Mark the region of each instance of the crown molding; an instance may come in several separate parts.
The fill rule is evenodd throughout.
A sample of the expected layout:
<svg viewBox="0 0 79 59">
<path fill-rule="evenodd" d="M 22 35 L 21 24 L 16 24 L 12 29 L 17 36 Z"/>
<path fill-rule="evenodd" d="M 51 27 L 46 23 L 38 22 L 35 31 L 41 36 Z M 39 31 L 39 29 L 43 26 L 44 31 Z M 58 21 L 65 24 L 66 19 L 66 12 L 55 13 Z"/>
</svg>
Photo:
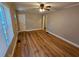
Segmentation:
<svg viewBox="0 0 79 59">
<path fill-rule="evenodd" d="M 63 8 L 69 8 L 77 6 L 79 6 L 79 3 L 77 3 L 70 5 Z"/>
</svg>

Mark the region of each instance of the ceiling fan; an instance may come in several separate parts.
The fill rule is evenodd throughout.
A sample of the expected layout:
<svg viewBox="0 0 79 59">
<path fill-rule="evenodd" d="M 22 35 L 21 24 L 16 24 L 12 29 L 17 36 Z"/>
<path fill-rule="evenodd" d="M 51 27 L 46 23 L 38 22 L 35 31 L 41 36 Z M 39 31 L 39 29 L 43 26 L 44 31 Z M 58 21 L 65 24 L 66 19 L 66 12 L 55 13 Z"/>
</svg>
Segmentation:
<svg viewBox="0 0 79 59">
<path fill-rule="evenodd" d="M 50 5 L 45 6 L 45 4 L 40 4 L 40 12 L 49 11 L 50 11 L 51 7 Z"/>
<path fill-rule="evenodd" d="M 26 3 L 15 3 L 18 11 L 22 11 L 26 12 L 27 9 L 29 13 L 31 11 L 33 11 L 31 10 L 35 11 L 39 10 L 41 12 L 45 12 L 46 13 L 52 10 L 52 5 L 49 3 L 36 2 L 34 3 L 30 2 L 32 3 L 28 3 L 24 2 Z"/>
</svg>

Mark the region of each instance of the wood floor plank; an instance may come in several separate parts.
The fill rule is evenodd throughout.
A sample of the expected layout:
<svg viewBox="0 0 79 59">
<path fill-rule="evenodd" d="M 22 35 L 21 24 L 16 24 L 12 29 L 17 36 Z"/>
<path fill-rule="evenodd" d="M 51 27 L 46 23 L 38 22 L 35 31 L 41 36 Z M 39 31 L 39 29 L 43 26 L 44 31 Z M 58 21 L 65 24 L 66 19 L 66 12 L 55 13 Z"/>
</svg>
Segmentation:
<svg viewBox="0 0 79 59">
<path fill-rule="evenodd" d="M 18 35 L 18 40 L 22 41 L 19 43 L 21 44 L 17 44 L 14 54 L 15 57 L 21 56 L 24 57 L 39 57 L 37 56 L 42 57 L 66 57 L 71 56 L 76 57 L 74 56 L 79 56 L 79 48 L 76 47 L 58 38 L 53 35 L 50 34 L 42 30 L 38 30 L 36 31 L 22 32 L 21 31 Z"/>
<path fill-rule="evenodd" d="M 55 56 L 59 55 L 57 56 L 64 56 L 65 55 L 65 51 L 64 53 L 63 50 L 59 48 L 53 43 L 49 40 L 51 39 L 49 38 L 43 34 L 41 37 L 44 38 L 42 36 L 46 37 L 44 39 L 44 40 L 48 46 L 46 47 L 49 47 L 51 52 L 55 52 L 54 55 L 56 52 L 57 55 Z M 41 32 L 41 34 L 42 34 L 42 33 Z M 39 36 L 40 36 L 40 35 L 39 34 Z M 48 40 L 45 40 L 46 39 Z M 53 47 L 54 47 L 54 48 L 53 49 Z M 54 51 L 51 51 L 52 50 Z M 67 54 L 66 53 L 66 55 L 67 55 Z"/>
</svg>

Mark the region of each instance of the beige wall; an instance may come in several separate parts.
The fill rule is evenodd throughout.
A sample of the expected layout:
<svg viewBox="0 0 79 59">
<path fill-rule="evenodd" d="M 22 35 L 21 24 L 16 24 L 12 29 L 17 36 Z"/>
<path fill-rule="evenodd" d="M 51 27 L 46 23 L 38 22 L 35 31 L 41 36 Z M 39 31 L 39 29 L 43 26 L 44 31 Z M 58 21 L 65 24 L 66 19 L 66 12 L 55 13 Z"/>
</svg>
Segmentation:
<svg viewBox="0 0 79 59">
<path fill-rule="evenodd" d="M 41 14 L 31 13 L 27 13 L 26 16 L 26 30 L 36 30 L 41 29 L 41 25 L 42 15 Z"/>
<path fill-rule="evenodd" d="M 48 17 L 47 20 L 48 18 L 47 25 L 47 30 L 51 32 L 64 38 L 74 43 L 79 45 L 79 6 L 74 6 L 76 7 L 72 7 L 64 9 L 60 11 L 57 11 L 53 13 L 53 12 L 49 14 L 48 13 Z"/>
<path fill-rule="evenodd" d="M 25 14 L 25 17 L 22 16 L 22 17 L 18 17 L 18 20 L 19 20 L 19 27 L 20 27 L 20 31 L 31 31 L 31 30 L 38 30 L 41 29 L 42 26 L 42 24 L 41 24 L 42 22 L 41 22 L 42 21 L 42 15 L 37 13 L 18 13 L 18 15 L 22 15 Z M 25 18 L 25 17 L 27 17 Z"/>
</svg>

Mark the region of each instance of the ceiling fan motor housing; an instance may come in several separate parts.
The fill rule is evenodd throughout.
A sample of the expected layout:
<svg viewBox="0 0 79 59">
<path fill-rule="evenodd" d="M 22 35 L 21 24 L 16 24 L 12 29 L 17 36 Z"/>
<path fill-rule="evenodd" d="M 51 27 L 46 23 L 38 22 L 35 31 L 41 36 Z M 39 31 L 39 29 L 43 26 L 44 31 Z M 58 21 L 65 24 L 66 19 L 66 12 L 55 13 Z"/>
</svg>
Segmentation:
<svg viewBox="0 0 79 59">
<path fill-rule="evenodd" d="M 43 9 L 47 10 L 48 12 L 50 10 L 51 6 L 45 6 L 44 4 L 40 4 L 40 8 Z"/>
<path fill-rule="evenodd" d="M 40 4 L 40 8 L 43 9 L 44 9 L 44 4 Z"/>
</svg>

